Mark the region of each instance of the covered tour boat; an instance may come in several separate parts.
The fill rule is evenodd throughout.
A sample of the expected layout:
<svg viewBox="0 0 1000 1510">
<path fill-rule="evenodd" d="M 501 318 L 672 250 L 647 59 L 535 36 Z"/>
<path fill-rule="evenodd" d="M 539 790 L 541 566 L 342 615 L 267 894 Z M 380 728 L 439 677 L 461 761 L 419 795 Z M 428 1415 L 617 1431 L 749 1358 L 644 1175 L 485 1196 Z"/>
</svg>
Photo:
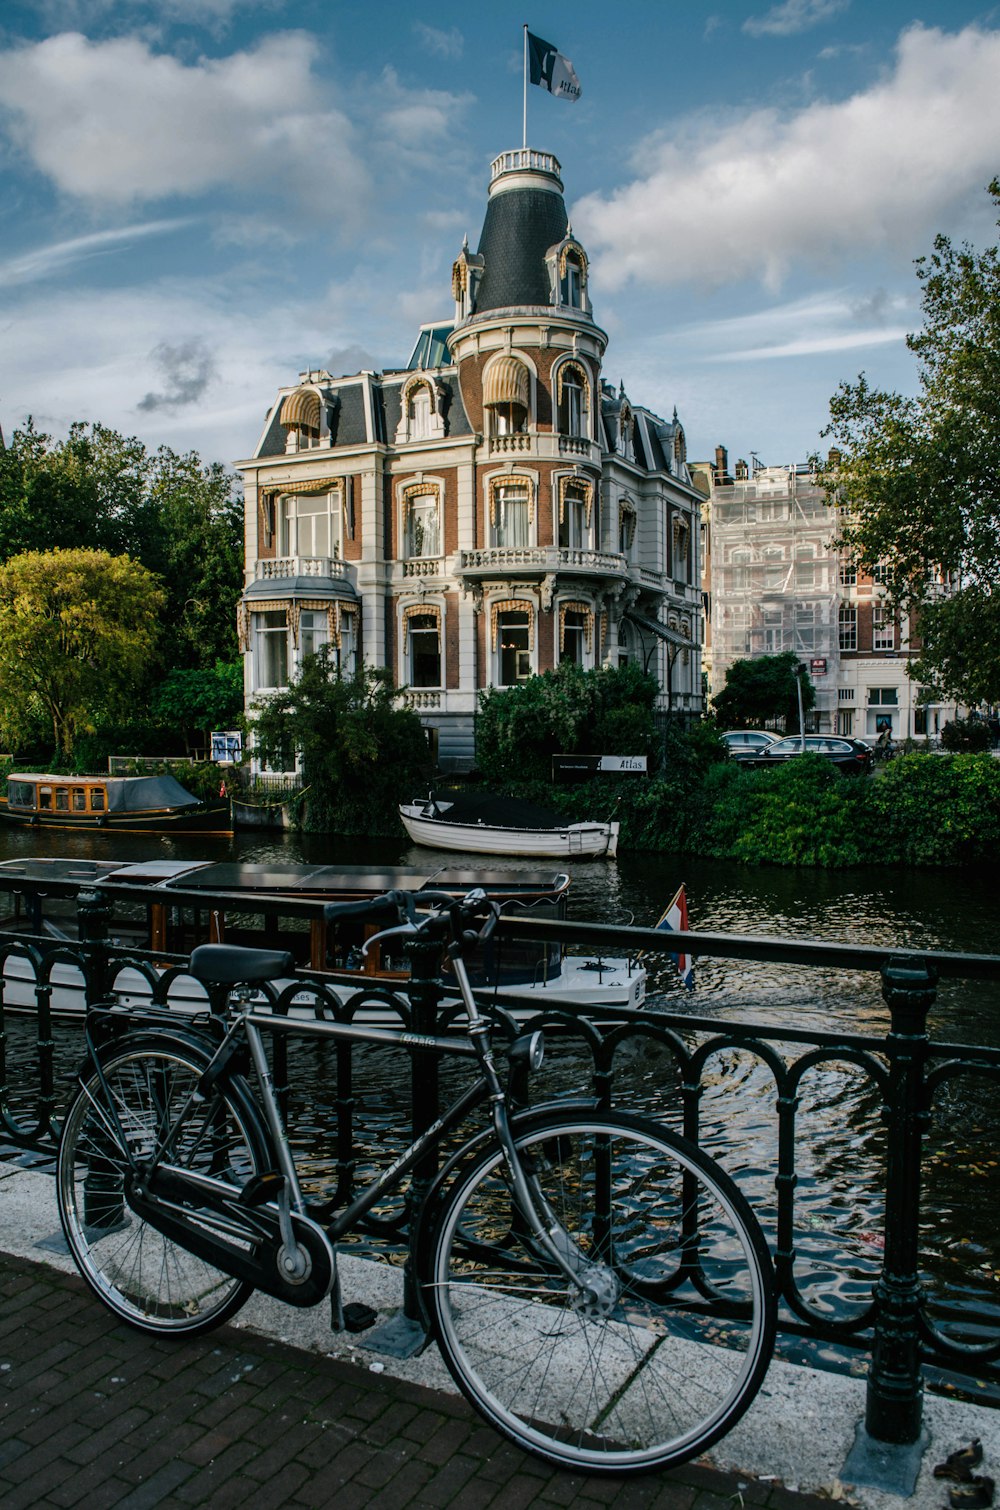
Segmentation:
<svg viewBox="0 0 1000 1510">
<path fill-rule="evenodd" d="M 36 1011 L 39 975 L 32 951 L 42 957 L 43 985 L 51 986 L 51 1010 L 58 1016 L 83 1015 L 83 975 L 73 958 L 79 894 L 85 890 L 104 894 L 113 908 L 114 995 L 123 1005 L 149 1005 L 156 982 L 173 968 L 165 1005 L 189 1012 L 205 1010 L 205 990 L 183 971 L 183 961 L 198 943 L 223 941 L 290 950 L 305 978 L 314 978 L 342 1004 L 367 987 L 406 987 L 407 963 L 397 940 L 361 951 L 378 926 L 358 919 L 328 922 L 321 909 L 297 903 L 356 901 L 397 889 L 412 892 L 419 910 L 421 892 L 442 890 L 459 897 L 478 885 L 507 912 L 524 907 L 533 918 L 564 918 L 569 876 L 551 871 L 459 870 L 164 861 L 119 865 L 109 862 L 33 858 L 0 862 L 0 976 L 4 1011 Z M 585 1013 L 589 1007 L 641 1007 L 645 996 L 646 971 L 630 959 L 570 957 L 555 943 L 494 936 L 468 966 L 476 989 L 493 993 L 516 1013 L 572 1004 Z M 316 999 L 303 979 L 302 1010 L 314 1012 Z M 375 1006 L 362 1009 L 361 1020 L 377 1020 L 380 1010 Z"/>
<path fill-rule="evenodd" d="M 6 800 L 0 806 L 0 815 L 10 823 L 35 827 L 183 833 L 232 832 L 230 803 L 225 795 L 205 803 L 190 793 L 170 774 L 125 777 L 98 775 L 55 775 L 44 773 L 12 773 L 7 778 Z"/>
</svg>

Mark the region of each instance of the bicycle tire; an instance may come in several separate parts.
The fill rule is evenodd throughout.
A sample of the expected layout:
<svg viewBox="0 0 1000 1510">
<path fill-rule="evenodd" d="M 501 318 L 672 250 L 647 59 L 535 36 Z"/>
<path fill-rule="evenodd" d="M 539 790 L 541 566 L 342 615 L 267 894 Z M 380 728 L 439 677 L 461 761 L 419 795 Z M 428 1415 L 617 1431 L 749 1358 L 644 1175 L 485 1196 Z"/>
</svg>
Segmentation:
<svg viewBox="0 0 1000 1510">
<path fill-rule="evenodd" d="M 211 1330 L 233 1316 L 253 1292 L 253 1286 L 194 1256 L 143 1219 L 129 1204 L 129 1172 L 133 1158 L 151 1150 L 157 1129 L 180 1108 L 208 1065 L 211 1051 L 187 1041 L 156 1037 L 121 1045 L 101 1058 L 102 1070 L 118 1119 L 108 1116 L 105 1093 L 95 1068 L 85 1077 L 67 1111 L 57 1159 L 57 1197 L 64 1234 L 81 1275 L 100 1300 L 119 1317 L 144 1332 L 190 1336 Z M 267 1133 L 247 1085 L 235 1075 L 213 1090 L 184 1122 L 170 1162 L 230 1181 L 237 1187 L 270 1167 Z"/>
<path fill-rule="evenodd" d="M 530 1176 L 584 1263 L 596 1297 L 584 1308 L 578 1292 L 530 1237 L 513 1204 L 501 1149 L 494 1143 L 459 1171 L 447 1192 L 432 1236 L 425 1294 L 441 1354 L 460 1389 L 485 1418 L 521 1447 L 565 1469 L 622 1475 L 669 1467 L 698 1455 L 730 1429 L 752 1402 L 770 1362 L 776 1326 L 773 1269 L 759 1224 L 733 1180 L 692 1144 L 652 1122 L 626 1113 L 550 1112 L 520 1121 L 514 1139 Z"/>
</svg>

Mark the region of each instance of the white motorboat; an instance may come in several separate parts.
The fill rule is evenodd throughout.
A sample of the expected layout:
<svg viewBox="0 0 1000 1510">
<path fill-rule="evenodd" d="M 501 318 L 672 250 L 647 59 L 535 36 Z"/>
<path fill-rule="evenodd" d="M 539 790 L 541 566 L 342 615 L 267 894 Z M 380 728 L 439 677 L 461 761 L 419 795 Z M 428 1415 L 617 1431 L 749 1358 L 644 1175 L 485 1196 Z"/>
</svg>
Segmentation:
<svg viewBox="0 0 1000 1510">
<path fill-rule="evenodd" d="M 616 857 L 620 824 L 615 821 L 572 822 L 556 812 L 521 801 L 482 793 L 457 793 L 445 792 L 401 804 L 398 813 L 412 842 L 434 848 L 479 854 L 522 856 L 558 859 Z"/>
</svg>

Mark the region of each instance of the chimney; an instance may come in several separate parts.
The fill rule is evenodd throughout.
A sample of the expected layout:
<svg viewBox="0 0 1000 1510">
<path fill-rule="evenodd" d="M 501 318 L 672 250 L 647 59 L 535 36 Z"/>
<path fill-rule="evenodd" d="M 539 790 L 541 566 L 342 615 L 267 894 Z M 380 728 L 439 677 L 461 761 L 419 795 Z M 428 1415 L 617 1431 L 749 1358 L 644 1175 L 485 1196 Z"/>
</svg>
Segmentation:
<svg viewBox="0 0 1000 1510">
<path fill-rule="evenodd" d="M 727 480 L 728 462 L 728 457 L 726 448 L 720 444 L 715 449 L 715 482 L 720 485 L 724 484 Z"/>
</svg>

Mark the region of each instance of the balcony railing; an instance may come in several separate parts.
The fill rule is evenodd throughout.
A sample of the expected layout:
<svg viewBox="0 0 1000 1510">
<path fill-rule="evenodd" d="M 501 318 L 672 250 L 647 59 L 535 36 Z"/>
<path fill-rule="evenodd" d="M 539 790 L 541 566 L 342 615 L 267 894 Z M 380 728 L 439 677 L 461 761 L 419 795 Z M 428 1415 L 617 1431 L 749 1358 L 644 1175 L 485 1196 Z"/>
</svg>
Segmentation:
<svg viewBox="0 0 1000 1510">
<path fill-rule="evenodd" d="M 345 562 L 336 557 L 320 556 L 297 556 L 262 560 L 255 562 L 255 580 L 274 580 L 299 576 L 344 579 L 349 578 L 351 570 Z"/>
<path fill-rule="evenodd" d="M 533 571 L 543 573 L 566 571 L 584 572 L 589 574 L 623 576 L 628 572 L 624 555 L 574 548 L 525 546 L 521 547 L 494 547 L 460 552 L 458 570 L 462 574 Z"/>
</svg>

